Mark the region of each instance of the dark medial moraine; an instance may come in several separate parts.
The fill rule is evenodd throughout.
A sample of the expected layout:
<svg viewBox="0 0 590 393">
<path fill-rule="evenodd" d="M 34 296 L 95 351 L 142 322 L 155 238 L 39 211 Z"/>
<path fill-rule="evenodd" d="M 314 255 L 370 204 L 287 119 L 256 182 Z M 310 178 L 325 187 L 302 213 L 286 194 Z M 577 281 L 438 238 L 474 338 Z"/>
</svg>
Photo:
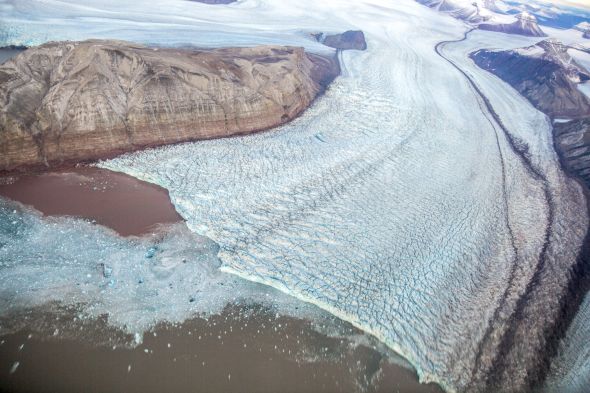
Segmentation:
<svg viewBox="0 0 590 393">
<path fill-rule="evenodd" d="M 567 50 L 577 50 L 553 40 L 547 40 L 530 47 L 507 51 L 492 51 L 482 50 L 472 53 L 471 57 L 478 66 L 496 75 L 516 89 L 538 109 L 553 119 L 553 134 L 554 146 L 564 170 L 580 181 L 585 187 L 587 198 L 590 193 L 590 100 L 578 89 L 578 85 L 590 79 L 589 72 L 571 57 Z M 590 231 L 588 231 L 582 248 L 573 267 L 568 284 L 559 301 L 559 311 L 551 328 L 547 330 L 545 349 L 539 369 L 539 378 L 533 383 L 531 391 L 542 391 L 547 393 L 568 392 L 586 392 L 587 384 L 587 376 L 577 373 L 586 371 L 584 364 L 572 364 L 582 360 L 587 347 L 575 348 L 571 344 L 586 341 L 587 333 L 584 329 L 587 319 L 587 302 L 582 303 L 590 288 Z"/>
</svg>

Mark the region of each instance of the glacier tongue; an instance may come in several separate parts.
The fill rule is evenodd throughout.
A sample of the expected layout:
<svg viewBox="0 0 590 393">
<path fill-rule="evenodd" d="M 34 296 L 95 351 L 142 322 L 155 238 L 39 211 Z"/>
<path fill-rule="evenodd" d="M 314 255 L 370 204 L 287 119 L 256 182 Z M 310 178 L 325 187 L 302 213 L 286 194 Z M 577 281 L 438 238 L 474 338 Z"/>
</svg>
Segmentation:
<svg viewBox="0 0 590 393">
<path fill-rule="evenodd" d="M 480 391 L 500 364 L 499 378 L 521 387 L 528 371 L 535 371 L 544 342 L 543 332 L 550 326 L 587 227 L 586 209 L 580 187 L 563 175 L 552 147 L 549 121 L 508 86 L 468 61 L 466 53 L 480 47 L 509 48 L 521 47 L 526 38 L 478 32 L 465 41 L 444 46 L 442 52 L 476 82 L 523 151 L 516 150 L 465 76 L 433 50 L 439 41 L 460 39 L 466 26 L 412 1 L 303 1 L 291 4 L 277 1 L 247 0 L 228 7 L 200 8 L 186 1 L 137 3 L 125 1 L 117 13 L 109 2 L 93 0 L 83 7 L 67 1 L 45 2 L 19 1 L 7 15 L 10 44 L 37 38 L 44 25 L 75 10 L 77 17 L 56 28 L 51 39 L 92 35 L 157 43 L 207 45 L 228 45 L 272 42 L 303 45 L 317 51 L 324 50 L 306 36 L 308 32 L 360 29 L 366 32 L 368 51 L 341 53 L 344 73 L 320 100 L 300 118 L 277 130 L 252 136 L 177 145 L 127 155 L 101 163 L 102 167 L 125 172 L 167 188 L 175 205 L 192 230 L 217 242 L 223 270 L 269 285 L 324 308 L 373 334 L 414 363 L 423 381 L 436 381 L 450 391 Z M 41 13 L 25 32 L 16 29 L 26 5 Z M 158 307 L 150 317 L 175 318 Z M 116 28 L 104 31 L 105 22 L 116 20 Z M 186 270 L 187 278 L 199 272 Z"/>
<path fill-rule="evenodd" d="M 320 306 L 372 333 L 414 363 L 423 381 L 436 381 L 449 390 L 482 389 L 511 336 L 520 338 L 521 325 L 508 322 L 525 314 L 520 301 L 539 269 L 539 260 L 551 259 L 550 266 L 565 271 L 549 287 L 547 296 L 561 297 L 561 286 L 584 236 L 586 221 L 581 190 L 561 174 L 551 143 L 550 127 L 545 117 L 509 88 L 495 89 L 499 83 L 474 67 L 463 53 L 473 45 L 472 40 L 448 46 L 444 51 L 465 67 L 498 108 L 498 112 L 518 140 L 528 145 L 529 161 L 524 161 L 492 118 L 465 78 L 432 50 L 439 40 L 460 39 L 465 29 L 459 22 L 438 18 L 434 12 L 411 2 L 384 4 L 369 3 L 349 10 L 341 5 L 332 19 L 365 31 L 370 49 L 366 53 L 346 52 L 342 55 L 344 74 L 318 103 L 293 123 L 272 132 L 246 137 L 179 145 L 127 155 L 101 164 L 106 168 L 123 171 L 167 188 L 178 211 L 186 218 L 191 228 L 219 243 L 223 270 L 272 286 Z M 493 34 L 477 34 L 474 46 L 522 47 L 523 38 L 495 40 Z M 531 343 L 530 364 L 518 366 L 518 374 L 537 366 L 534 359 L 543 343 Z M 554 301 L 533 330 L 542 332 L 551 322 Z M 314 16 L 325 11 L 307 3 L 304 10 Z M 515 386 L 527 383 L 517 376 Z M 502 368 L 500 379 L 511 373 Z M 549 241 L 552 255 L 546 256 Z M 528 324 L 537 322 L 523 316 Z"/>
</svg>

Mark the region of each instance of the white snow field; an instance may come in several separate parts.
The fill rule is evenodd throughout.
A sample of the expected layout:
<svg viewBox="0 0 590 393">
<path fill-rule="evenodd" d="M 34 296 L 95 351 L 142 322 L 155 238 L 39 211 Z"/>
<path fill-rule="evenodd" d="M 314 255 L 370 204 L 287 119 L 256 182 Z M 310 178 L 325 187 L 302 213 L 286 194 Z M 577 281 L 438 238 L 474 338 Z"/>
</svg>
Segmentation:
<svg viewBox="0 0 590 393">
<path fill-rule="evenodd" d="M 506 49 L 531 45 L 535 39 L 489 32 L 472 32 L 466 41 L 441 45 L 440 52 L 466 74 L 434 51 L 438 41 L 460 40 L 468 29 L 463 23 L 409 0 L 315 1 L 246 0 L 227 6 L 210 6 L 184 1 L 87 1 L 82 5 L 59 0 L 4 2 L 5 43 L 17 44 L 59 39 L 116 38 L 154 44 L 214 46 L 274 43 L 301 45 L 313 51 L 327 51 L 307 37 L 308 32 L 362 29 L 368 38 L 367 52 L 347 51 L 340 55 L 344 74 L 297 120 L 276 130 L 248 136 L 176 145 L 129 154 L 99 164 L 163 186 L 192 231 L 219 244 L 220 270 L 267 285 L 327 310 L 377 337 L 416 366 L 421 381 L 435 381 L 449 391 L 480 391 L 490 379 L 523 387 L 529 371 L 534 373 L 545 347 L 544 333 L 552 324 L 588 224 L 585 200 L 580 186 L 563 174 L 553 150 L 550 121 L 505 83 L 474 65 L 467 55 L 478 48 Z M 169 311 L 155 304 L 153 317 L 167 318 Z M 470 76 L 495 112 L 496 118 L 466 76 Z M 25 273 L 2 269 L 3 277 Z M 199 274 L 196 268 L 181 275 Z M 35 282 L 47 287 L 42 276 Z M 173 297 L 167 308 L 177 307 Z"/>
</svg>

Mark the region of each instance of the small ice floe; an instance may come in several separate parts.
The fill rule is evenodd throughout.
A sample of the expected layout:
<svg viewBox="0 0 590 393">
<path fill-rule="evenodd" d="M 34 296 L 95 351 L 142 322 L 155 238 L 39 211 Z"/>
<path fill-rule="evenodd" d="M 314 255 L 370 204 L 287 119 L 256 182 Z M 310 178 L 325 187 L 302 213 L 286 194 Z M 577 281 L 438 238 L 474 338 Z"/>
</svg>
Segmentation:
<svg viewBox="0 0 590 393">
<path fill-rule="evenodd" d="M 20 364 L 21 363 L 17 361 L 15 362 L 14 362 L 10 370 L 10 374 L 13 374 L 18 368 Z"/>
<path fill-rule="evenodd" d="M 149 259 L 153 258 L 156 253 L 158 249 L 156 246 L 153 246 L 148 249 L 145 255 L 146 258 Z"/>
<path fill-rule="evenodd" d="M 108 278 L 112 276 L 113 271 L 112 267 L 109 266 L 103 263 L 101 263 L 103 277 Z"/>
<path fill-rule="evenodd" d="M 127 370 L 128 374 L 131 370 L 131 364 L 129 364 Z"/>
<path fill-rule="evenodd" d="M 143 341 L 143 335 L 139 333 L 135 333 L 134 336 L 134 341 L 136 345 L 141 345 Z"/>
</svg>

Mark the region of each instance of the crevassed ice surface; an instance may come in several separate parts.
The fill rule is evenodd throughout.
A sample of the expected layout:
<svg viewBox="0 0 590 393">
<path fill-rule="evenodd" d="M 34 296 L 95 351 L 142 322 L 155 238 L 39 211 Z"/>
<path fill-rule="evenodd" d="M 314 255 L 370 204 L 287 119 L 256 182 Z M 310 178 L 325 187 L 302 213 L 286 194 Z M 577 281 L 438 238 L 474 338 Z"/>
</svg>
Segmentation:
<svg viewBox="0 0 590 393">
<path fill-rule="evenodd" d="M 467 29 L 461 22 L 445 17 L 412 1 L 301 1 L 291 5 L 278 1 L 246 0 L 233 5 L 212 7 L 184 1 L 137 3 L 93 1 L 80 5 L 64 2 L 7 2 L 5 42 L 26 43 L 51 39 L 100 37 L 126 39 L 147 43 L 209 45 L 249 45 L 268 42 L 302 45 L 313 51 L 326 51 L 307 38 L 306 32 L 362 29 L 368 38 L 368 51 L 341 53 L 343 74 L 302 117 L 272 132 L 236 138 L 177 145 L 131 154 L 101 164 L 107 168 L 122 171 L 167 188 L 175 205 L 192 230 L 217 242 L 223 271 L 269 285 L 328 310 L 378 337 L 413 363 L 423 381 L 437 381 L 447 389 L 477 391 L 491 375 L 520 387 L 528 372 L 536 368 L 546 328 L 551 325 L 587 226 L 585 202 L 579 186 L 563 176 L 552 148 L 550 123 L 511 88 L 472 64 L 466 54 L 480 47 L 506 49 L 529 45 L 535 40 L 490 33 L 472 33 L 466 41 L 444 45 L 440 52 L 476 82 L 520 148 L 516 150 L 465 76 L 433 50 L 439 41 L 460 39 Z M 19 24 L 32 12 L 33 23 Z M 56 30 L 43 28 L 57 19 Z"/>
</svg>

